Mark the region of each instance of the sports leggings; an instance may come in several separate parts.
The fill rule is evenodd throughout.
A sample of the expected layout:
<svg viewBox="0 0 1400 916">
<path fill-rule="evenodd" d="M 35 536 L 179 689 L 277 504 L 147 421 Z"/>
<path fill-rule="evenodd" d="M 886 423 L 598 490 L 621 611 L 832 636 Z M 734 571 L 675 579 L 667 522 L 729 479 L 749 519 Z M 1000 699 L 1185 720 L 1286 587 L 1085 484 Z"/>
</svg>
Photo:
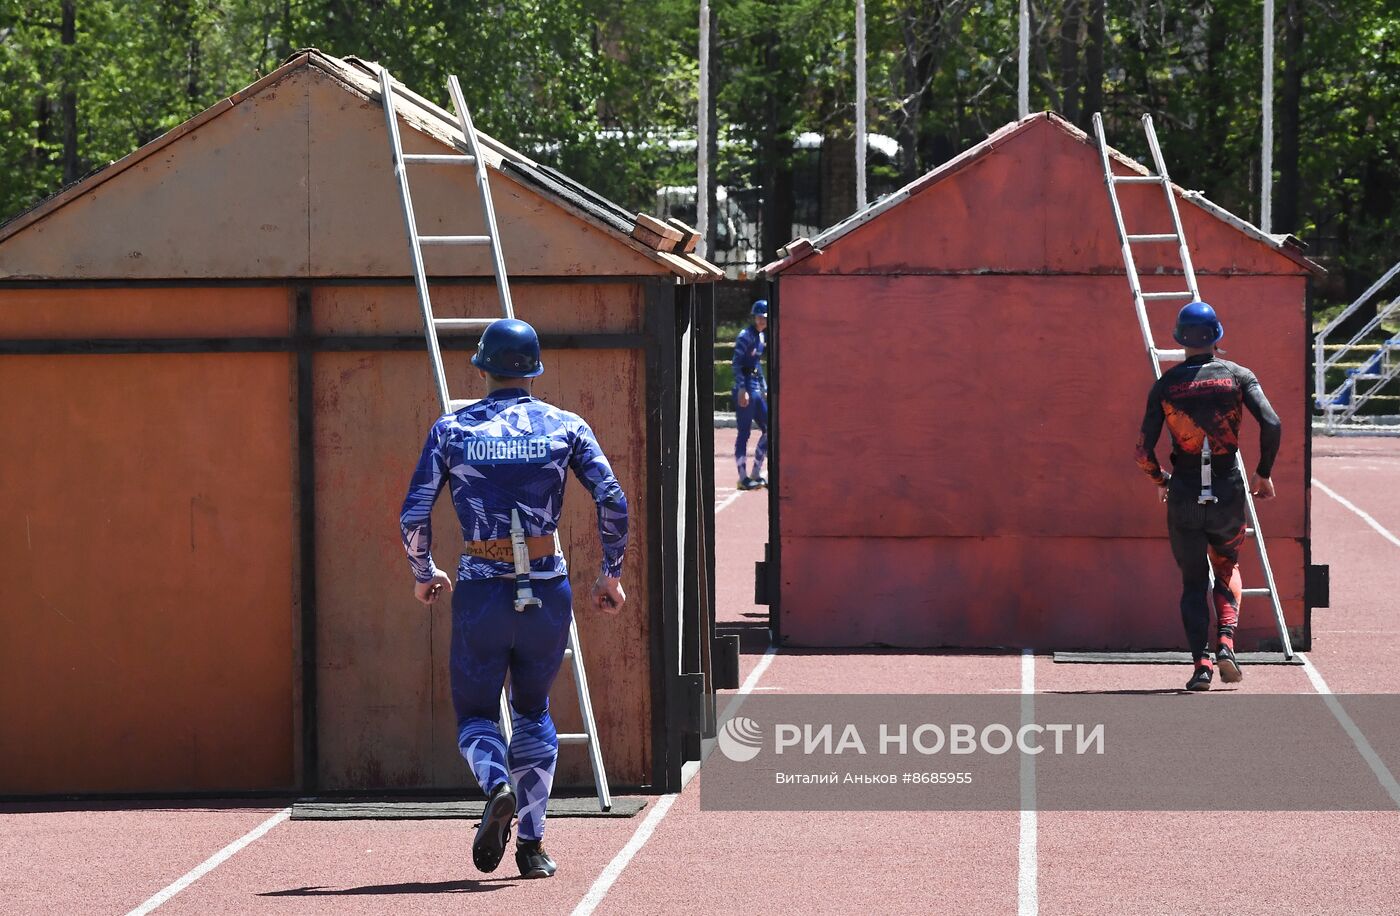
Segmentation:
<svg viewBox="0 0 1400 916">
<path fill-rule="evenodd" d="M 1206 505 L 1199 504 L 1200 486 L 1198 481 L 1185 481 L 1180 486 L 1174 476 L 1168 500 L 1168 522 L 1171 547 L 1182 577 L 1180 611 L 1193 661 L 1199 663 L 1209 655 L 1209 629 L 1211 605 L 1216 614 L 1218 642 L 1233 649 L 1233 638 L 1238 624 L 1242 585 L 1238 564 L 1239 551 L 1246 537 L 1246 510 L 1242 480 L 1237 476 L 1216 480 L 1213 490 L 1220 502 Z M 1213 589 L 1209 583 L 1212 568 L 1215 578 Z"/>
<path fill-rule="evenodd" d="M 541 840 L 558 752 L 556 731 L 549 713 L 548 694 L 561 665 L 572 617 L 571 590 L 567 576 L 532 580 L 533 593 L 543 604 L 518 613 L 514 608 L 516 589 L 514 579 L 458 580 L 452 595 L 453 621 L 450 664 L 452 697 L 458 724 L 459 748 L 487 796 L 507 779 L 515 786 L 519 816 L 518 835 L 523 840 Z M 498 726 L 499 697 L 508 670 L 511 684 L 510 699 L 513 734 L 508 749 Z"/>
<path fill-rule="evenodd" d="M 750 390 L 748 407 L 739 406 L 739 389 L 733 390 L 733 400 L 736 411 L 737 436 L 735 450 L 736 464 L 740 478 L 755 477 L 761 476 L 767 448 L 768 413 L 765 395 Z M 746 466 L 747 445 L 750 432 L 750 426 L 756 424 L 760 432 L 760 437 L 755 447 L 752 476 L 748 472 Z"/>
</svg>

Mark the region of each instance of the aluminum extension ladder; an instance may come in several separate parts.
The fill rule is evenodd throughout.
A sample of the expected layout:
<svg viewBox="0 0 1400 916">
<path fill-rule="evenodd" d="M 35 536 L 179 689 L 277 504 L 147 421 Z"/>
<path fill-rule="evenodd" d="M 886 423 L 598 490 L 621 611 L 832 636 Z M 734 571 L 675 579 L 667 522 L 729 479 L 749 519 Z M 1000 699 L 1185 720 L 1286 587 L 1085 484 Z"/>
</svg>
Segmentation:
<svg viewBox="0 0 1400 916">
<path fill-rule="evenodd" d="M 1144 114 L 1141 119 L 1156 170 L 1156 175 L 1117 175 L 1113 173 L 1101 113 L 1095 113 L 1093 119 L 1105 180 L 1140 329 L 1156 378 L 1162 377 L 1162 361 L 1182 361 L 1185 357 L 1184 349 L 1161 349 L 1155 345 L 1146 309 L 1147 301 L 1175 300 L 1183 304 L 1200 299 L 1196 278 L 1174 193 L 1150 114 Z M 1167 233 L 1131 234 L 1127 231 L 1118 197 L 1118 185 L 1156 185 L 1163 191 L 1173 224 L 1173 231 Z M 1176 243 L 1187 290 L 1143 293 L 1132 248 L 1136 244 L 1163 244 Z M 1294 655 L 1265 542 L 1259 525 L 1255 502 L 1248 486 L 1248 477 L 1242 456 L 1236 449 L 1236 466 L 1244 481 L 1248 523 L 1246 531 L 1256 545 L 1267 587 L 1242 589 L 1242 596 L 1269 596 L 1285 659 L 1291 660 Z"/>
<path fill-rule="evenodd" d="M 448 88 L 468 152 L 447 154 L 404 154 L 398 123 L 393 80 L 386 68 L 378 69 L 383 106 L 391 147 L 393 167 L 407 233 L 417 295 L 423 316 L 425 335 L 434 381 L 442 410 L 445 414 L 472 404 L 474 400 L 455 400 L 450 397 L 438 337 L 438 331 L 482 331 L 495 320 L 515 317 L 488 178 L 488 170 L 482 163 L 478 139 L 456 75 L 448 77 Z M 479 246 L 489 247 L 502 314 L 498 316 L 439 318 L 433 312 L 423 256 L 424 245 Z M 418 165 L 475 167 L 487 235 L 420 235 L 417 229 L 406 166 Z M 571 620 L 568 645 L 563 658 L 571 664 L 584 731 L 557 735 L 560 745 L 587 744 L 600 810 L 611 810 L 611 797 L 597 732 L 576 623 Z M 500 698 L 500 727 L 507 744 L 511 740 L 512 730 L 508 694 L 504 688 Z"/>
</svg>

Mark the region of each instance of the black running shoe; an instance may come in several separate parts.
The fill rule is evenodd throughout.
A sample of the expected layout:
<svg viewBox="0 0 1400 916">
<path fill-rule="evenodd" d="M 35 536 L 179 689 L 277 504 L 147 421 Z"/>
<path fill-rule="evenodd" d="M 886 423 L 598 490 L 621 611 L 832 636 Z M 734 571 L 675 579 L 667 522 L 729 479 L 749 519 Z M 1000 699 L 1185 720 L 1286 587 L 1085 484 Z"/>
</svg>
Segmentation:
<svg viewBox="0 0 1400 916">
<path fill-rule="evenodd" d="M 516 860 L 521 876 L 526 879 L 545 878 L 552 877 L 556 870 L 556 863 L 543 849 L 540 841 L 529 841 L 521 840 L 516 843 Z"/>
<path fill-rule="evenodd" d="M 768 486 L 768 482 L 765 477 L 760 475 L 750 479 L 755 488 L 765 488 Z"/>
<path fill-rule="evenodd" d="M 1243 675 L 1234 652 L 1229 646 L 1220 645 L 1216 653 L 1216 663 L 1219 668 L 1222 681 L 1226 683 L 1238 683 L 1243 679 Z"/>
<path fill-rule="evenodd" d="M 1204 664 L 1198 664 L 1192 676 L 1185 686 L 1185 689 L 1189 691 L 1205 691 L 1209 690 L 1213 676 L 1213 670 L 1211 666 Z"/>
<path fill-rule="evenodd" d="M 756 489 L 763 485 L 758 482 L 759 481 L 746 477 L 742 477 L 738 483 L 738 489 L 746 491 Z"/>
<path fill-rule="evenodd" d="M 516 797 L 510 785 L 507 781 L 496 788 L 488 800 L 472 846 L 472 854 L 475 867 L 483 873 L 491 873 L 498 867 L 511 836 L 511 824 L 516 812 Z"/>
</svg>

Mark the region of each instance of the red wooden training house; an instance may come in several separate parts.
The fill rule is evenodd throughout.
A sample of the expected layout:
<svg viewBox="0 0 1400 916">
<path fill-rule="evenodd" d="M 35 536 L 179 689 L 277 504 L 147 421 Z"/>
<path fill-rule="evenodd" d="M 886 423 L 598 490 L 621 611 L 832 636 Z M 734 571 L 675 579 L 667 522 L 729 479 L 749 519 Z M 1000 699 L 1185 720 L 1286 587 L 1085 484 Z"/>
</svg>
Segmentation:
<svg viewBox="0 0 1400 916">
<path fill-rule="evenodd" d="M 965 153 L 813 239 L 794 242 L 765 271 L 771 281 L 774 456 L 769 555 L 758 584 L 772 605 L 775 634 L 786 645 L 1134 650 L 1180 647 L 1179 581 L 1166 538 L 1164 508 L 1132 457 L 1152 374 L 1135 316 L 1095 142 L 1068 122 L 1047 112 L 1008 125 Z M 1309 414 L 1307 408 L 1308 280 L 1318 269 L 1289 237 L 1268 235 L 1196 194 L 1175 189 L 1203 297 L 1221 313 L 1229 357 L 1255 369 L 1284 424 L 1284 444 L 1273 474 L 1279 496 L 1259 513 L 1295 648 L 1309 646 Z M 1170 217 L 1158 185 L 1137 184 L 1120 191 L 1129 232 L 1170 232 Z M 1182 289 L 1174 246 L 1139 246 L 1140 271 L 1147 291 Z M 1238 643 L 1243 650 L 1277 646 L 1277 631 L 1266 598 L 1245 600 Z M 1179 301 L 1148 303 L 1158 345 L 1166 345 Z M 1255 550 L 1247 545 L 1241 557 L 1247 587 L 1263 584 Z M 1241 437 L 1248 466 L 1257 452 L 1257 428 L 1247 419 Z M 1115 151 L 1113 168 L 1124 175 L 1147 170 Z M 1171 446 L 1165 433 L 1157 451 L 1164 463 Z"/>
</svg>

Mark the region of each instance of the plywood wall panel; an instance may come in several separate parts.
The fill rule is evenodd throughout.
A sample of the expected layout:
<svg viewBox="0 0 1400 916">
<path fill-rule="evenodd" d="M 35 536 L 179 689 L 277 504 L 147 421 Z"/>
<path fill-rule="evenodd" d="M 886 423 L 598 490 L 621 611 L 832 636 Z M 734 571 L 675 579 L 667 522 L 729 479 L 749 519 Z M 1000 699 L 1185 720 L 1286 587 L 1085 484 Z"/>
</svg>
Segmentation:
<svg viewBox="0 0 1400 916">
<path fill-rule="evenodd" d="M 218 337 L 227 336 L 285 336 L 290 332 L 291 292 L 284 287 L 166 288 L 151 287 L 91 288 L 53 288 L 43 289 L 0 289 L 0 338 L 25 339 Z"/>
<path fill-rule="evenodd" d="M 511 287 L 516 316 L 531 323 L 542 333 L 625 333 L 641 331 L 641 287 L 631 283 L 605 283 L 517 284 Z M 313 326 L 315 333 L 325 335 L 348 334 L 423 334 L 423 320 L 415 289 L 410 286 L 329 285 L 316 287 L 313 296 Z M 502 314 L 495 284 L 434 284 L 430 292 L 437 317 L 492 317 Z M 461 332 L 475 341 L 480 331 Z"/>
<path fill-rule="evenodd" d="M 412 579 L 398 539 L 397 515 L 426 432 L 437 415 L 424 354 L 329 353 L 316 356 L 317 555 L 321 776 L 324 787 L 468 786 L 471 775 L 458 755 L 447 673 L 450 613 L 445 601 L 429 613 L 412 599 Z M 645 426 L 643 402 L 644 361 L 640 351 L 545 351 L 546 374 L 537 381 L 536 394 L 582 414 L 593 425 L 630 499 L 633 539 L 623 573 L 630 600 L 621 619 L 590 613 L 576 600 L 581 637 L 592 680 L 595 709 L 610 772 L 618 782 L 645 783 L 650 774 L 649 601 L 645 580 Z M 600 556 L 592 501 L 576 482 L 569 484 L 560 531 L 580 600 L 596 577 Z M 433 516 L 437 565 L 454 571 L 462 540 L 449 500 L 443 496 Z M 572 682 L 563 674 L 552 701 L 561 730 L 576 725 Z M 561 759 L 559 785 L 586 781 L 583 754 L 568 748 Z M 593 380 L 605 373 L 617 383 L 599 387 Z"/>
<path fill-rule="evenodd" d="M 0 244 L 0 277 L 105 278 L 279 278 L 308 273 L 308 113 L 304 71 L 300 71 L 220 114 Z"/>
<path fill-rule="evenodd" d="M 1098 151 L 1050 119 L 1041 116 L 1001 142 L 998 147 L 950 175 L 917 191 L 907 200 L 831 244 L 824 252 L 796 264 L 787 274 L 994 272 L 1059 273 L 1123 273 L 1122 258 Z M 1197 271 L 1303 275 L 1306 269 L 1261 241 L 1250 238 L 1189 201 L 1178 204 Z M 1170 213 L 1159 187 L 1151 185 L 1119 185 L 1125 223 L 1131 233 L 1172 232 Z M 1175 245 L 1142 245 L 1134 247 L 1142 273 L 1180 270 Z M 1115 173 L 1130 174 L 1127 168 L 1115 163 Z"/>
<path fill-rule="evenodd" d="M 176 128 L 185 133 L 0 243 L 0 278 L 120 279 L 125 278 L 243 278 L 411 276 L 408 246 L 382 109 L 315 66 L 306 66 L 198 124 Z M 490 178 L 507 267 L 512 275 L 557 276 L 624 275 L 670 276 L 671 269 L 621 237 L 579 217 L 522 182 L 493 169 Z M 481 199 L 472 168 L 417 166 L 410 172 L 418 225 L 423 234 L 483 234 Z M 430 249 L 425 262 L 431 276 L 491 275 L 487 248 Z M 402 138 L 407 152 L 451 152 L 438 142 L 405 125 Z"/>
<path fill-rule="evenodd" d="M 0 488 L 0 581 L 4 582 L 0 640 L 0 793 L 268 790 L 294 787 L 293 512 L 289 357 L 283 354 L 8 357 L 0 360 L 0 450 L 6 458 Z"/>
<path fill-rule="evenodd" d="M 383 110 L 378 103 L 348 92 L 326 74 L 312 67 L 299 76 L 310 95 L 310 221 L 311 271 L 317 276 L 408 276 L 412 272 Z M 497 171 L 491 171 L 490 181 L 507 269 L 514 275 L 667 274 L 668 269 L 619 239 L 573 215 Z M 481 199 L 472 167 L 410 165 L 410 182 L 419 232 L 428 235 L 484 235 Z M 491 275 L 487 248 L 429 248 L 424 260 L 430 276 Z M 405 153 L 442 153 L 455 152 L 400 121 Z"/>
<path fill-rule="evenodd" d="M 1137 650 L 1185 648 L 1178 606 L 1181 584 L 1165 538 L 810 538 L 785 536 L 782 541 L 782 633 L 786 644 L 795 646 L 1030 647 L 1042 652 L 1062 649 Z M 1274 538 L 1269 545 L 1288 625 L 1295 630 L 1303 625 L 1303 547 L 1298 540 Z M 1243 604 L 1237 646 L 1246 652 L 1277 638 L 1271 609 L 1265 599 L 1249 598 Z M 1241 569 L 1248 587 L 1263 584 L 1251 549 Z"/>
<path fill-rule="evenodd" d="M 1134 463 L 1133 453 L 1152 375 L 1121 277 L 827 277 L 787 276 L 780 300 L 782 344 L 780 498 L 784 537 L 925 537 L 972 536 L 1157 537 L 1164 518 L 1153 488 Z M 1280 498 L 1261 507 L 1263 529 L 1272 536 L 1304 537 L 1306 389 L 1303 350 L 1307 331 L 1301 278 L 1237 277 L 1203 280 L 1203 292 L 1219 303 L 1231 357 L 1255 369 L 1284 424 L 1283 448 L 1274 473 Z M 1247 417 L 1241 434 L 1249 467 L 1257 458 L 1258 426 Z M 1154 320 L 1159 341 L 1169 341 L 1169 306 Z M 1165 431 L 1157 453 L 1165 464 L 1170 448 Z"/>
</svg>

